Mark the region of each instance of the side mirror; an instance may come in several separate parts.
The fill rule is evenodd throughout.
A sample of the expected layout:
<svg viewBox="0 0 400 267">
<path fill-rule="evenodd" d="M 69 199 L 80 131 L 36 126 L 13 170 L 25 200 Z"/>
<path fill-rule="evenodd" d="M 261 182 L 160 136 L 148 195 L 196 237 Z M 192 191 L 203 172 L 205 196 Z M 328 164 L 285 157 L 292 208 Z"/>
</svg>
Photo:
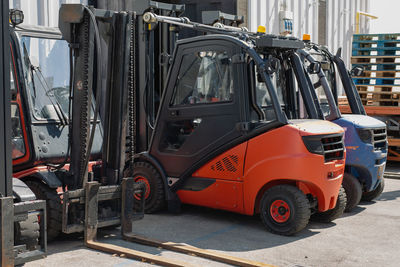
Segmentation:
<svg viewBox="0 0 400 267">
<path fill-rule="evenodd" d="M 308 73 L 311 74 L 318 74 L 321 70 L 321 63 L 319 62 L 312 62 L 312 64 L 311 62 L 307 68 Z"/>
<path fill-rule="evenodd" d="M 352 77 L 353 76 L 360 76 L 362 75 L 364 70 L 363 67 L 359 66 L 357 66 L 353 68 L 350 73 Z"/>
</svg>

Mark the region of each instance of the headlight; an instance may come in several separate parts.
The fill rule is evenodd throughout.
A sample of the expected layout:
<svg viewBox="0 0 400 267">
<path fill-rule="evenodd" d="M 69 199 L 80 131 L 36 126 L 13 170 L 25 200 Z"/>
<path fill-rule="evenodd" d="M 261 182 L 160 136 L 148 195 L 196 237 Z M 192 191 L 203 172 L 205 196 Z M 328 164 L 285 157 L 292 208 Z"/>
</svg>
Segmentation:
<svg viewBox="0 0 400 267">
<path fill-rule="evenodd" d="M 23 23 L 24 17 L 24 15 L 22 10 L 14 9 L 10 9 L 9 12 L 9 21 L 15 26 L 19 24 Z"/>
<path fill-rule="evenodd" d="M 369 129 L 357 129 L 357 133 L 358 133 L 360 139 L 365 143 L 372 143 L 372 131 Z"/>
<path fill-rule="evenodd" d="M 303 136 L 302 138 L 305 145 L 308 151 L 315 154 L 319 154 L 323 155 L 324 153 L 324 149 L 321 141 L 321 137 L 320 136 L 316 136 L 310 135 L 312 136 Z"/>
</svg>

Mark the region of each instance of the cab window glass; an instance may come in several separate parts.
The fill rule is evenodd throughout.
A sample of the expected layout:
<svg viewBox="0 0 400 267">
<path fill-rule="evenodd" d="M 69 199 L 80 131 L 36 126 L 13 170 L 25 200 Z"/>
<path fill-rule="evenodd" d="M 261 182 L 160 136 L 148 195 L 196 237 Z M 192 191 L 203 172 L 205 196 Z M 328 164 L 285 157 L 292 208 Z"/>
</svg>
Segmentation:
<svg viewBox="0 0 400 267">
<path fill-rule="evenodd" d="M 11 96 L 11 100 L 16 100 L 17 89 L 16 88 L 16 82 L 14 74 L 14 68 L 12 63 L 10 61 L 10 84 Z"/>
<path fill-rule="evenodd" d="M 177 82 L 175 86 L 174 93 L 171 103 L 172 106 L 183 105 L 209 104 L 210 103 L 227 102 L 232 101 L 234 92 L 233 89 L 233 66 L 231 57 L 227 52 L 213 51 L 202 51 L 184 55 L 180 69 Z"/>
<path fill-rule="evenodd" d="M 60 120 L 58 114 L 62 114 L 63 117 L 68 117 L 70 92 L 69 87 L 69 73 L 70 69 L 69 62 L 69 52 L 68 43 L 64 40 L 60 40 L 22 36 L 20 39 L 20 43 L 25 83 L 28 89 L 29 99 L 32 106 L 32 114 L 37 119 L 41 119 Z"/>
<path fill-rule="evenodd" d="M 265 82 L 263 81 L 258 73 L 257 67 L 255 67 L 255 79 L 254 77 L 255 83 L 255 93 L 257 104 L 262 110 L 264 114 L 267 121 L 271 121 L 276 119 L 276 116 L 270 94 L 267 87 Z M 276 92 L 278 96 L 279 100 L 283 102 L 282 91 L 280 87 L 281 83 L 279 79 L 279 75 L 276 73 L 271 74 L 273 75 L 269 75 L 273 88 Z"/>
<path fill-rule="evenodd" d="M 327 96 L 318 76 L 318 74 L 311 73 L 307 73 L 305 74 L 310 76 L 309 77 L 315 90 L 317 97 L 323 113 L 324 117 L 328 117 L 329 116 L 331 112 L 330 107 Z M 310 63 L 309 61 L 305 60 L 305 66 L 307 67 Z"/>
<path fill-rule="evenodd" d="M 25 155 L 25 146 L 22 128 L 21 125 L 20 115 L 18 107 L 19 106 L 15 104 L 11 104 L 11 117 L 12 131 L 11 135 L 12 139 L 12 158 L 15 159 L 19 158 Z"/>
</svg>

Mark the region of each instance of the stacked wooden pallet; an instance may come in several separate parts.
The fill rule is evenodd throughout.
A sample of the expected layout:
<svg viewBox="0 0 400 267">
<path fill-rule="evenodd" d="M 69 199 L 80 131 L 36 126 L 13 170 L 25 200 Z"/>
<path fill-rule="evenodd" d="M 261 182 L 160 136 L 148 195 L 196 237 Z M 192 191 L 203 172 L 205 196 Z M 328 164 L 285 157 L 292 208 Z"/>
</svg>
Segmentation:
<svg viewBox="0 0 400 267">
<path fill-rule="evenodd" d="M 353 36 L 353 46 L 351 62 L 353 66 L 361 66 L 364 70 L 362 76 L 353 77 L 357 88 L 361 97 L 363 104 L 369 106 L 400 106 L 400 34 L 358 34 Z"/>
<path fill-rule="evenodd" d="M 389 160 L 400 161 L 400 128 L 397 130 L 395 123 L 400 123 L 400 33 L 394 34 L 358 34 L 353 36 L 351 63 L 353 67 L 359 66 L 363 68 L 365 72 L 360 76 L 353 76 L 353 80 L 359 93 L 368 115 L 372 115 L 377 116 L 388 124 Z"/>
</svg>

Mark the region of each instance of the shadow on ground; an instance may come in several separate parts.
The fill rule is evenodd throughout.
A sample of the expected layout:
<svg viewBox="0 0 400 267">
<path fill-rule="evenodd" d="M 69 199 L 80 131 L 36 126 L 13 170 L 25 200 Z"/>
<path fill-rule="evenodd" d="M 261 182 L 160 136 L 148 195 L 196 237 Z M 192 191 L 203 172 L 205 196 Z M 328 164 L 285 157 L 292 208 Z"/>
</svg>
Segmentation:
<svg viewBox="0 0 400 267">
<path fill-rule="evenodd" d="M 241 252 L 257 250 L 282 246 L 286 244 L 309 238 L 320 233 L 320 230 L 332 227 L 336 225 L 334 222 L 330 223 L 321 223 L 310 221 L 309 225 L 302 231 L 292 236 L 282 236 L 270 233 L 266 230 L 258 216 L 249 216 L 218 210 L 188 205 L 183 205 L 181 214 L 173 214 L 166 212 L 146 215 L 144 219 L 133 223 L 133 230 L 135 234 L 162 241 L 167 241 L 192 245 L 200 248 L 236 252 Z M 122 240 L 120 234 L 120 228 L 99 229 L 98 239 L 103 242 L 119 245 L 124 247 L 138 250 L 156 255 L 161 254 L 162 249 L 144 246 Z M 56 240 L 50 243 L 48 249 L 49 255 L 59 253 L 66 251 L 76 250 L 85 248 L 83 241 L 83 233 L 81 234 L 63 235 Z M 343 216 L 352 216 L 366 209 L 363 207 L 356 207 L 353 211 Z"/>
<path fill-rule="evenodd" d="M 181 215 L 172 215 L 168 213 L 163 213 L 151 215 L 146 215 L 145 219 L 134 223 L 134 233 L 143 236 L 163 241 L 169 241 L 177 243 L 184 243 L 201 248 L 208 249 L 237 252 L 256 250 L 281 246 L 289 243 L 308 238 L 319 233 L 319 230 L 335 226 L 335 223 L 324 223 L 310 222 L 306 229 L 293 236 L 282 236 L 270 233 L 265 229 L 258 216 L 247 216 L 233 213 L 194 206 L 184 205 Z M 122 243 L 115 235 L 116 231 L 103 231 L 104 241 L 116 244 Z M 160 250 L 156 248 L 145 248 L 145 252 L 158 254 Z M 138 245 L 122 241 L 125 247 L 135 248 Z"/>
</svg>

